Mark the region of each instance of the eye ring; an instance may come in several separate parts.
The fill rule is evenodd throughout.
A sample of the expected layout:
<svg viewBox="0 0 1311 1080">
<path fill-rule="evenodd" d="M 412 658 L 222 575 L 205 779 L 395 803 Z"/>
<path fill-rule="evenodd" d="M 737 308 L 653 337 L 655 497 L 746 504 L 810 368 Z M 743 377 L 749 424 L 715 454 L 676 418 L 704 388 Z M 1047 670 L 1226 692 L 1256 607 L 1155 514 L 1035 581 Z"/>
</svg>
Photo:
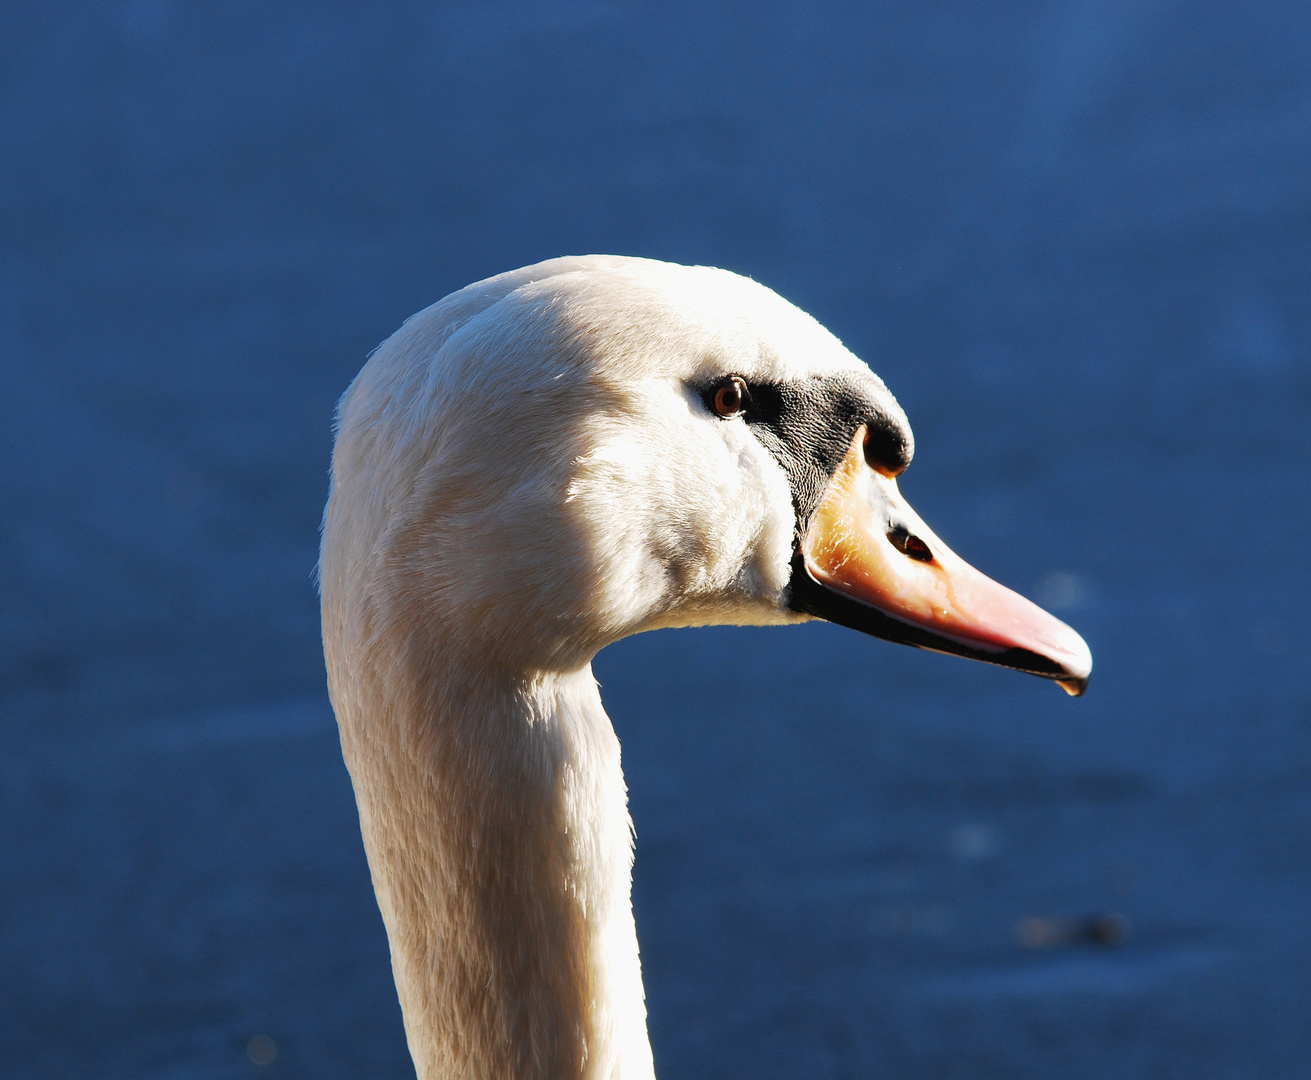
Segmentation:
<svg viewBox="0 0 1311 1080">
<path fill-rule="evenodd" d="M 725 419 L 729 419 L 739 416 L 744 410 L 747 397 L 747 387 L 745 381 L 738 376 L 731 376 L 715 389 L 712 399 L 712 406 L 717 414 Z"/>
</svg>

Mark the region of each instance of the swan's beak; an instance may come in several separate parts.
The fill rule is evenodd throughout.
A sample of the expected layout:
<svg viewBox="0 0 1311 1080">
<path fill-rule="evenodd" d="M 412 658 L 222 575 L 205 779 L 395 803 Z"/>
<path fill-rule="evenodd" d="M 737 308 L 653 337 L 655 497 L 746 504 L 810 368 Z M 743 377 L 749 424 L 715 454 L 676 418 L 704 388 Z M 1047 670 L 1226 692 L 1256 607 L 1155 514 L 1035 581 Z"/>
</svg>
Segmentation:
<svg viewBox="0 0 1311 1080">
<path fill-rule="evenodd" d="M 1078 633 L 1031 602 L 977 571 L 944 545 L 902 498 L 895 479 L 865 461 L 866 428 L 862 425 L 829 484 L 794 558 L 790 604 L 797 610 L 889 640 L 1005 666 L 1056 680 L 1068 693 L 1078 696 L 1086 689 L 1092 666 L 1091 651 Z"/>
</svg>

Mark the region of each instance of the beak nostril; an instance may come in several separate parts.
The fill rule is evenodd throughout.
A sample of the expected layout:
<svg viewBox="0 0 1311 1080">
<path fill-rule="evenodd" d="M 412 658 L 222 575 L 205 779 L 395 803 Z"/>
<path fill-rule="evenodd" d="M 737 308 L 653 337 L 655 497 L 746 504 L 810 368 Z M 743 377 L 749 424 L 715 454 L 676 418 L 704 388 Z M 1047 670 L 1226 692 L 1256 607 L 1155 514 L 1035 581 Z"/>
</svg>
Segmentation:
<svg viewBox="0 0 1311 1080">
<path fill-rule="evenodd" d="M 905 527 L 899 525 L 891 527 L 887 534 L 888 540 L 896 549 L 909 558 L 923 562 L 932 562 L 934 557 L 928 545 L 920 538 L 909 532 Z"/>
</svg>

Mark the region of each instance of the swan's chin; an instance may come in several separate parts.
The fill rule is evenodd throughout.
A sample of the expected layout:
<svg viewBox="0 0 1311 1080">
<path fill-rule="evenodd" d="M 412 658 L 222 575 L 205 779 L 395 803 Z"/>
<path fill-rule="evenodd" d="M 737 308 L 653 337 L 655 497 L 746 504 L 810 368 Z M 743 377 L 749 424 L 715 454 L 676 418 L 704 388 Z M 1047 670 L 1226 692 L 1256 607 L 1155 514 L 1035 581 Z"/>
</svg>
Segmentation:
<svg viewBox="0 0 1311 1080">
<path fill-rule="evenodd" d="M 719 625 L 738 626 L 783 626 L 811 621 L 817 616 L 785 606 L 786 594 L 777 599 L 746 598 L 736 603 L 719 599 L 702 603 L 690 602 L 680 605 L 678 609 L 653 616 L 633 632 L 638 633 L 662 629 L 684 629 Z"/>
</svg>

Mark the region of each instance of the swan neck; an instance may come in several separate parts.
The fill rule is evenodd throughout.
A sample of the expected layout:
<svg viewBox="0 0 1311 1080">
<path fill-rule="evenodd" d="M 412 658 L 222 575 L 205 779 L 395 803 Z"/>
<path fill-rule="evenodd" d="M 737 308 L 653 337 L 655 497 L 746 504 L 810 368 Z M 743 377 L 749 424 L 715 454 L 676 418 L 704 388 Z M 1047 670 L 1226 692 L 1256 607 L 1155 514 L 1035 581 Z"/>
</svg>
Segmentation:
<svg viewBox="0 0 1311 1080">
<path fill-rule="evenodd" d="M 334 693 L 344 752 L 356 791 L 365 846 L 388 935 L 407 1036 L 420 1080 L 456 1077 L 537 1080 L 650 1079 L 652 1070 L 630 893 L 632 845 L 618 741 L 602 707 L 590 666 L 571 673 L 494 676 L 474 665 L 394 660 L 351 682 L 352 693 Z"/>
</svg>

